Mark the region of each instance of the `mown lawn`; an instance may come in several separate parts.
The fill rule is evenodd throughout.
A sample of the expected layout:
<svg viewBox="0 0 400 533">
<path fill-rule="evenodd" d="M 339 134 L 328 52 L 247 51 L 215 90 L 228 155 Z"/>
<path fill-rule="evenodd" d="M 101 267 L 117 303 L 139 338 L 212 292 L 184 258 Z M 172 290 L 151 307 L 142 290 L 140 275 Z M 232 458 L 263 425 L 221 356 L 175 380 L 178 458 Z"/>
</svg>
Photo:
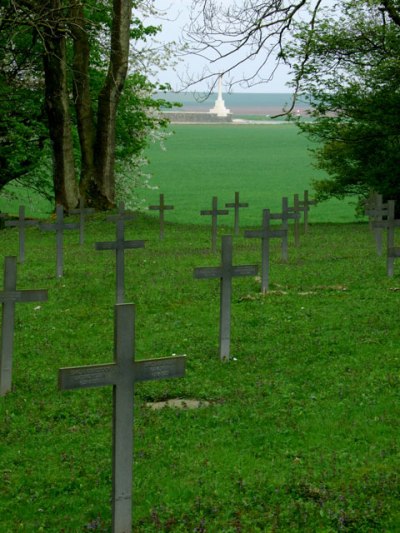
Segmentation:
<svg viewBox="0 0 400 533">
<path fill-rule="evenodd" d="M 219 256 L 209 253 L 209 227 L 191 224 L 167 224 L 165 242 L 159 242 L 156 219 L 143 215 L 127 226 L 126 239 L 147 239 L 146 249 L 126 252 L 126 300 L 136 304 L 136 359 L 187 354 L 186 378 L 137 384 L 135 400 L 134 530 L 140 532 L 209 532 L 216 533 L 284 531 L 398 531 L 400 522 L 399 475 L 399 432 L 400 332 L 398 316 L 400 285 L 399 271 L 392 280 L 385 276 L 385 260 L 376 256 L 373 239 L 366 224 L 316 224 L 311 211 L 311 228 L 298 249 L 290 247 L 288 264 L 281 262 L 278 241 L 272 243 L 271 292 L 261 297 L 258 278 L 235 279 L 232 307 L 232 361 L 221 364 L 218 357 L 219 281 L 194 280 L 193 267 L 219 265 Z M 26 263 L 18 267 L 18 289 L 48 288 L 49 302 L 17 305 L 13 384 L 13 392 L 0 399 L 0 531 L 5 533 L 46 531 L 53 532 L 110 531 L 112 391 L 108 388 L 63 392 L 57 391 L 57 372 L 60 367 L 111 362 L 113 353 L 114 253 L 94 251 L 93 242 L 114 239 L 114 226 L 104 221 L 106 215 L 96 214 L 88 222 L 85 246 L 79 246 L 77 232 L 67 232 L 64 277 L 55 280 L 54 236 L 31 229 L 27 232 Z M 234 239 L 234 264 L 260 263 L 259 241 L 238 237 Z M 146 403 L 170 398 L 207 400 L 211 405 L 197 410 L 151 410 Z M 17 237 L 15 229 L 0 231 L 1 257 L 17 253 Z M 231 227 L 221 226 L 220 234 L 231 232 Z"/>
</svg>

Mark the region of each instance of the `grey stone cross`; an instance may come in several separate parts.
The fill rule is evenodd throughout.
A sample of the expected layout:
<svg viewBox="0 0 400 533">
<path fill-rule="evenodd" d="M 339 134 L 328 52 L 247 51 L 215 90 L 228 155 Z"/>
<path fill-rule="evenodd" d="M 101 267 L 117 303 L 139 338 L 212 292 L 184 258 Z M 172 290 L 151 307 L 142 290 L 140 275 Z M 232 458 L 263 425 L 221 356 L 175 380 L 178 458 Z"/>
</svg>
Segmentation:
<svg viewBox="0 0 400 533">
<path fill-rule="evenodd" d="M 157 210 L 159 211 L 160 231 L 160 240 L 164 240 L 164 211 L 167 210 L 173 210 L 175 206 L 169 205 L 165 205 L 164 198 L 164 194 L 160 194 L 159 201 L 159 205 L 153 205 L 149 206 L 149 210 Z"/>
<path fill-rule="evenodd" d="M 99 242 L 95 243 L 95 250 L 115 250 L 116 254 L 116 303 L 120 304 L 124 303 L 125 283 L 125 263 L 124 256 L 125 249 L 129 249 L 144 248 L 145 244 L 145 240 L 125 241 L 125 220 L 132 218 L 130 215 L 126 216 L 120 212 L 120 216 L 113 216 L 108 218 L 116 222 L 116 240 L 113 242 Z"/>
<path fill-rule="evenodd" d="M 301 213 L 305 213 L 306 209 L 305 207 L 300 205 L 299 196 L 298 194 L 294 194 L 294 203 L 292 207 L 289 207 L 289 212 L 293 213 L 298 214 L 300 215 L 299 217 L 294 219 L 294 244 L 297 248 L 300 244 L 300 221 L 301 214 Z"/>
<path fill-rule="evenodd" d="M 235 235 L 239 235 L 239 209 L 248 207 L 250 205 L 247 203 L 240 203 L 239 198 L 239 192 L 235 192 L 235 199 L 233 203 L 227 203 L 226 202 L 225 207 L 232 208 L 234 208 L 234 231 Z"/>
<path fill-rule="evenodd" d="M 80 240 L 81 246 L 84 242 L 84 234 L 85 216 L 86 214 L 90 214 L 95 212 L 95 208 L 91 208 L 85 207 L 84 203 L 84 199 L 81 197 L 79 201 L 79 208 L 73 209 L 72 209 L 68 212 L 71 214 L 79 214 L 79 218 Z"/>
<path fill-rule="evenodd" d="M 63 206 L 57 204 L 56 211 L 56 222 L 52 224 L 48 223 L 43 223 L 39 225 L 40 229 L 43 231 L 51 231 L 56 233 L 56 273 L 57 277 L 63 277 L 63 234 L 65 230 L 72 230 L 79 229 L 79 223 L 64 223 L 64 213 Z"/>
<path fill-rule="evenodd" d="M 387 203 L 386 220 L 376 221 L 372 221 L 372 228 L 375 229 L 379 228 L 383 230 L 386 229 L 387 231 L 387 275 L 392 278 L 394 274 L 394 260 L 400 256 L 398 253 L 400 249 L 395 247 L 395 228 L 400 227 L 400 220 L 395 220 L 395 201 L 390 199 Z"/>
<path fill-rule="evenodd" d="M 195 278 L 199 279 L 220 278 L 220 319 L 219 350 L 221 360 L 229 360 L 230 356 L 230 324 L 231 310 L 232 288 L 232 278 L 240 276 L 252 276 L 257 274 L 258 269 L 256 265 L 232 266 L 232 235 L 226 235 L 222 237 L 222 257 L 221 266 L 217 267 L 203 267 L 195 268 L 194 273 Z"/>
<path fill-rule="evenodd" d="M 212 199 L 212 210 L 201 210 L 199 215 L 206 216 L 212 216 L 211 233 L 211 239 L 212 245 L 211 247 L 212 253 L 216 253 L 217 231 L 217 219 L 218 215 L 228 215 L 230 211 L 222 209 L 218 210 L 218 200 L 215 195 Z"/>
<path fill-rule="evenodd" d="M 383 244 L 383 227 L 376 224 L 374 225 L 375 222 L 378 223 L 383 221 L 388 215 L 388 203 L 383 203 L 383 196 L 380 194 L 376 194 L 372 197 L 376 204 L 370 206 L 365 210 L 365 214 L 370 217 L 371 223 L 371 227 L 374 233 L 376 244 L 376 248 L 378 256 L 382 256 Z"/>
<path fill-rule="evenodd" d="M 270 225 L 270 212 L 267 208 L 263 210 L 262 225 L 262 229 L 253 231 L 251 230 L 245 231 L 244 237 L 249 238 L 261 238 L 262 256 L 262 273 L 261 288 L 263 295 L 269 290 L 269 274 L 270 252 L 270 238 L 279 238 L 283 239 L 287 234 L 287 230 L 283 229 L 273 229 Z"/>
<path fill-rule="evenodd" d="M 125 210 L 125 206 L 123 201 L 118 204 L 118 210 L 117 214 L 108 216 L 106 221 L 116 222 L 132 220 L 135 218 L 135 214 L 129 212 Z"/>
<path fill-rule="evenodd" d="M 288 262 L 288 246 L 289 220 L 300 219 L 300 213 L 289 212 L 288 197 L 282 197 L 282 213 L 271 213 L 270 216 L 271 220 L 282 220 L 281 229 L 285 230 L 285 234 L 282 238 L 281 255 L 283 261 Z"/>
<path fill-rule="evenodd" d="M 0 364 L 0 395 L 2 396 L 11 390 L 12 380 L 12 364 L 15 312 L 15 303 L 22 302 L 28 302 L 45 301 L 48 297 L 47 290 L 16 290 L 17 268 L 17 264 L 16 257 L 5 257 L 4 270 L 4 289 L 0 293 L 0 302 L 2 302 L 2 328 L 1 341 Z"/>
<path fill-rule="evenodd" d="M 19 255 L 18 259 L 20 263 L 23 263 L 25 259 L 25 228 L 29 226 L 37 226 L 39 221 L 31 220 L 27 220 L 25 217 L 25 206 L 19 206 L 19 216 L 18 220 L 9 220 L 5 222 L 5 226 L 10 227 L 17 227 L 19 232 Z"/>
<path fill-rule="evenodd" d="M 135 306 L 131 304 L 115 305 L 114 354 L 114 363 L 79 367 L 63 368 L 59 370 L 59 388 L 63 390 L 99 387 L 109 385 L 113 386 L 113 426 L 112 465 L 112 533 L 132 533 L 132 505 L 134 418 L 134 386 L 135 382 L 183 377 L 185 373 L 185 356 L 179 356 L 157 359 L 135 361 L 135 350 L 134 346 L 135 338 Z"/>
<path fill-rule="evenodd" d="M 317 202 L 314 200 L 310 200 L 309 198 L 309 194 L 308 190 L 304 190 L 304 193 L 303 200 L 299 200 L 299 202 L 300 206 L 304 208 L 304 232 L 306 233 L 308 230 L 308 215 L 310 208 L 310 206 L 316 205 Z"/>
</svg>

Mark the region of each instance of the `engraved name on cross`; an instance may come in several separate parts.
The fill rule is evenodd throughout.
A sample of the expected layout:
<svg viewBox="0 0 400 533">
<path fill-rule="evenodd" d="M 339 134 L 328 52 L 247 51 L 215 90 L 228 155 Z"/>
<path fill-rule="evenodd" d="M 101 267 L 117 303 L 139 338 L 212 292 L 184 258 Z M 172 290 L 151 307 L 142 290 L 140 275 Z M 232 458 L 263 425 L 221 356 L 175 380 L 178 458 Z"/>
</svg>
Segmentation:
<svg viewBox="0 0 400 533">
<path fill-rule="evenodd" d="M 287 230 L 281 229 L 272 229 L 270 225 L 270 211 L 267 209 L 263 209 L 262 226 L 261 230 L 251 230 L 245 231 L 244 237 L 249 238 L 261 238 L 262 256 L 262 273 L 261 288 L 263 295 L 269 290 L 269 266 L 270 250 L 269 242 L 271 238 L 284 238 L 287 234 Z"/>
<path fill-rule="evenodd" d="M 64 223 L 64 211 L 63 206 L 57 204 L 56 211 L 56 222 L 52 224 L 48 223 L 43 223 L 39 226 L 42 231 L 52 231 L 56 233 L 56 273 L 57 277 L 63 277 L 63 232 L 66 230 L 74 230 L 79 228 L 79 223 Z"/>
<path fill-rule="evenodd" d="M 19 216 L 18 220 L 9 220 L 5 222 L 5 226 L 10 227 L 17 227 L 19 231 L 19 253 L 18 262 L 23 263 L 25 259 L 25 228 L 29 226 L 37 226 L 39 221 L 31 220 L 27 220 L 25 217 L 25 206 L 19 206 Z"/>
<path fill-rule="evenodd" d="M 239 198 L 239 192 L 235 192 L 235 199 L 233 203 L 226 203 L 225 206 L 226 207 L 230 208 L 234 208 L 234 232 L 236 236 L 239 235 L 239 209 L 248 207 L 250 205 L 247 203 L 240 203 Z"/>
<path fill-rule="evenodd" d="M 212 217 L 211 232 L 211 237 L 212 245 L 211 247 L 212 253 L 216 253 L 217 231 L 217 219 L 218 215 L 228 215 L 230 211 L 222 209 L 218 210 L 218 200 L 215 195 L 212 199 L 212 210 L 201 210 L 200 215 L 204 216 L 209 215 Z"/>
<path fill-rule="evenodd" d="M 0 302 L 2 302 L 2 326 L 1 341 L 0 364 L 0 395 L 2 396 L 11 390 L 12 382 L 12 366 L 13 346 L 15 315 L 15 303 L 44 301 L 48 299 L 48 295 L 47 290 L 16 290 L 17 270 L 17 264 L 16 257 L 5 257 L 4 270 L 4 290 L 0 292 Z"/>
<path fill-rule="evenodd" d="M 113 426 L 112 463 L 112 533 L 132 533 L 132 499 L 133 465 L 134 383 L 143 381 L 182 377 L 185 373 L 185 356 L 179 356 L 157 359 L 135 361 L 135 349 L 134 345 L 135 337 L 135 306 L 131 304 L 120 304 L 115 306 L 114 353 L 114 362 L 110 364 L 102 364 L 90 366 L 63 368 L 59 370 L 59 388 L 64 390 L 73 389 L 99 387 L 109 385 L 113 385 Z"/>
<path fill-rule="evenodd" d="M 232 266 L 232 235 L 226 235 L 222 237 L 222 264 L 218 267 L 203 267 L 195 268 L 194 273 L 194 278 L 201 279 L 220 278 L 220 319 L 219 350 L 221 360 L 229 360 L 230 356 L 230 324 L 231 310 L 232 288 L 232 278 L 240 276 L 252 276 L 257 274 L 258 268 L 256 265 Z"/>
<path fill-rule="evenodd" d="M 106 219 L 116 223 L 116 241 L 112 242 L 99 242 L 95 243 L 95 250 L 115 250 L 116 256 L 116 303 L 120 304 L 124 303 L 125 293 L 125 262 L 124 255 L 125 249 L 129 249 L 144 248 L 145 244 L 145 240 L 126 241 L 124 233 L 125 231 L 125 221 L 133 219 L 134 215 L 125 212 L 123 202 L 119 206 L 119 210 L 118 215 L 112 215 Z"/>
<path fill-rule="evenodd" d="M 149 206 L 149 210 L 157 210 L 159 211 L 160 233 L 160 240 L 164 240 L 164 211 L 167 210 L 173 210 L 175 206 L 169 205 L 165 205 L 164 198 L 164 194 L 160 194 L 159 201 L 159 205 L 153 205 Z"/>
</svg>

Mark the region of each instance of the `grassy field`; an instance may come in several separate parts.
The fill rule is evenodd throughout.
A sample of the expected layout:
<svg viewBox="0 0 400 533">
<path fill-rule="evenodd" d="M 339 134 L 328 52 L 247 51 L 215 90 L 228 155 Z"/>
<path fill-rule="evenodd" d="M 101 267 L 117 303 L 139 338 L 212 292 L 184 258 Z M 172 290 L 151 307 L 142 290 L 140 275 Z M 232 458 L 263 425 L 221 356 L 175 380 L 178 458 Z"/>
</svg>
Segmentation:
<svg viewBox="0 0 400 533">
<path fill-rule="evenodd" d="M 288 264 L 281 263 L 277 241 L 272 244 L 271 292 L 262 297 L 258 278 L 235 279 L 232 309 L 232 353 L 235 359 L 223 365 L 218 358 L 219 281 L 193 280 L 193 267 L 219 265 L 219 256 L 209 254 L 209 229 L 199 225 L 167 224 L 165 242 L 159 242 L 156 219 L 142 215 L 127 228 L 126 237 L 147 239 L 146 249 L 126 252 L 126 299 L 137 304 L 136 343 L 137 359 L 187 354 L 186 378 L 138 384 L 135 399 L 134 532 L 190 532 L 228 533 L 245 532 L 400 531 L 399 434 L 400 331 L 398 318 L 400 278 L 387 279 L 384 259 L 376 256 L 373 239 L 366 224 L 313 224 L 297 249 L 290 247 Z M 93 242 L 114 239 L 114 227 L 97 214 L 88 222 L 86 244 L 79 247 L 77 234 L 71 231 L 65 238 L 65 277 L 55 280 L 54 236 L 28 229 L 26 263 L 18 268 L 18 289 L 48 288 L 49 302 L 17 305 L 13 385 L 13 392 L 0 399 L 0 531 L 4 533 L 110 531 L 111 422 L 112 394 L 109 388 L 63 392 L 57 391 L 57 372 L 60 367 L 111 362 L 113 354 L 114 253 L 93 251 Z M 237 236 L 234 241 L 234 264 L 252 264 L 260 261 L 259 242 Z M 146 403 L 170 398 L 207 400 L 211 405 L 197 410 L 151 410 Z M 1 256 L 17 253 L 17 237 L 15 229 L 0 231 Z M 231 230 L 221 226 L 220 234 Z"/>
<path fill-rule="evenodd" d="M 168 213 L 168 220 L 185 223 L 205 223 L 204 218 L 199 215 L 200 209 L 210 209 L 212 196 L 218 196 L 220 206 L 233 201 L 235 191 L 239 191 L 244 202 L 248 202 L 251 208 L 241 210 L 244 224 L 255 225 L 260 223 L 262 209 L 280 210 L 281 196 L 288 196 L 291 203 L 294 193 L 301 193 L 308 187 L 312 195 L 311 180 L 321 177 L 321 172 L 313 168 L 309 150 L 310 144 L 294 125 L 285 123 L 272 125 L 173 125 L 174 135 L 166 141 L 167 150 L 163 153 L 157 145 L 149 151 L 150 169 L 153 176 L 151 183 L 160 189 L 144 191 L 140 194 L 148 206 L 156 201 L 160 192 L 165 194 L 167 202 L 176 206 L 174 211 Z M 354 200 L 342 201 L 332 200 L 320 204 L 313 212 L 313 220 L 320 222 L 354 222 Z"/>
</svg>

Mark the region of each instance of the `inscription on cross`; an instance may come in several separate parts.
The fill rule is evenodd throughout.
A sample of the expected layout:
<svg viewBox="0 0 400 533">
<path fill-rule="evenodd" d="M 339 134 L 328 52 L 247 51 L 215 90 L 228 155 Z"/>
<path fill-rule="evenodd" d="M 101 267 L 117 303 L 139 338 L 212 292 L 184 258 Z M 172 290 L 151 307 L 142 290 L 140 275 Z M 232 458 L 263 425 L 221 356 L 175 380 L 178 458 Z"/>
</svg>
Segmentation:
<svg viewBox="0 0 400 533">
<path fill-rule="evenodd" d="M 63 253 L 63 234 L 65 230 L 74 230 L 79 228 L 79 223 L 64 223 L 64 213 L 63 206 L 57 204 L 56 211 L 56 222 L 52 224 L 48 223 L 43 223 L 39 225 L 40 229 L 43 231 L 51 231 L 56 233 L 56 273 L 57 277 L 62 277 L 63 275 L 64 254 Z"/>
<path fill-rule="evenodd" d="M 258 269 L 256 265 L 232 266 L 232 235 L 226 235 L 222 237 L 222 259 L 220 267 L 199 267 L 194 269 L 194 278 L 201 279 L 220 278 L 220 321 L 219 344 L 219 351 L 221 360 L 229 360 L 230 356 L 230 333 L 231 311 L 232 289 L 232 277 L 253 276 L 257 274 Z"/>
<path fill-rule="evenodd" d="M 283 261 L 288 261 L 288 246 L 289 220 L 300 219 L 300 213 L 289 212 L 288 198 L 283 196 L 282 201 L 282 213 L 271 213 L 270 216 L 271 220 L 282 220 L 281 229 L 285 230 L 285 234 L 282 238 L 281 255 Z"/>
<path fill-rule="evenodd" d="M 16 257 L 6 257 L 4 265 L 4 287 L 0 294 L 0 301 L 2 304 L 2 327 L 1 342 L 0 365 L 0 395 L 2 396 L 11 390 L 12 382 L 12 367 L 13 345 L 15 317 L 15 304 L 21 302 L 34 302 L 47 300 L 48 296 L 47 290 L 16 290 L 17 270 L 17 264 Z"/>
<path fill-rule="evenodd" d="M 265 209 L 263 210 L 262 225 L 261 230 L 246 230 L 244 236 L 247 238 L 261 238 L 262 260 L 262 273 L 261 288 L 263 295 L 269 290 L 269 274 L 270 252 L 270 238 L 284 238 L 288 231 L 284 229 L 273 229 L 270 225 L 271 216 L 270 215 L 270 210 Z"/>
<path fill-rule="evenodd" d="M 65 368 L 59 369 L 59 388 L 64 390 L 73 389 L 99 387 L 109 385 L 113 385 L 113 426 L 112 463 L 112 533 L 132 533 L 132 505 L 134 420 L 133 416 L 134 408 L 134 386 L 136 382 L 182 377 L 185 373 L 185 356 L 180 356 L 140 361 L 135 361 L 135 351 L 134 347 L 135 333 L 134 325 L 135 315 L 135 308 L 133 304 L 115 305 L 114 363 L 80 367 Z"/>
<path fill-rule="evenodd" d="M 159 205 L 153 205 L 149 206 L 149 210 L 157 210 L 159 211 L 160 233 L 160 240 L 164 240 L 164 221 L 165 223 L 164 211 L 169 210 L 173 210 L 174 206 L 170 205 L 166 205 L 164 199 L 164 194 L 160 194 L 159 201 Z"/>
<path fill-rule="evenodd" d="M 78 214 L 79 216 L 80 241 L 81 246 L 84 242 L 84 231 L 85 219 L 85 215 L 90 214 L 95 212 L 95 208 L 91 208 L 85 207 L 84 203 L 84 199 L 81 197 L 79 201 L 79 207 L 80 208 L 72 209 L 68 212 L 71 214 Z"/>
<path fill-rule="evenodd" d="M 120 304 L 124 303 L 125 293 L 125 250 L 128 249 L 144 248 L 145 244 L 145 240 L 137 240 L 125 241 L 125 220 L 129 220 L 133 218 L 133 216 L 125 213 L 123 204 L 120 203 L 119 214 L 108 217 L 107 219 L 116 223 L 116 240 L 113 242 L 99 242 L 95 243 L 95 250 L 115 250 L 116 256 L 116 302 Z"/>
<path fill-rule="evenodd" d="M 25 259 L 25 228 L 31 226 L 38 226 L 38 221 L 32 220 L 27 220 L 25 217 L 25 206 L 19 206 L 19 216 L 18 220 L 9 220 L 5 222 L 5 226 L 10 227 L 17 227 L 19 234 L 19 254 L 18 259 L 20 263 L 23 263 Z"/>
<path fill-rule="evenodd" d="M 206 216 L 212 216 L 211 233 L 211 247 L 212 253 L 216 253 L 217 233 L 217 217 L 220 215 L 228 215 L 230 211 L 222 209 L 218 210 L 218 200 L 215 195 L 212 199 L 212 210 L 201 210 L 199 215 Z"/>
<path fill-rule="evenodd" d="M 239 209 L 248 207 L 250 205 L 247 203 L 240 203 L 239 198 L 239 192 L 235 192 L 235 199 L 233 203 L 227 203 L 226 202 L 225 207 L 232 208 L 234 208 L 234 231 L 235 235 L 239 235 Z"/>
</svg>

